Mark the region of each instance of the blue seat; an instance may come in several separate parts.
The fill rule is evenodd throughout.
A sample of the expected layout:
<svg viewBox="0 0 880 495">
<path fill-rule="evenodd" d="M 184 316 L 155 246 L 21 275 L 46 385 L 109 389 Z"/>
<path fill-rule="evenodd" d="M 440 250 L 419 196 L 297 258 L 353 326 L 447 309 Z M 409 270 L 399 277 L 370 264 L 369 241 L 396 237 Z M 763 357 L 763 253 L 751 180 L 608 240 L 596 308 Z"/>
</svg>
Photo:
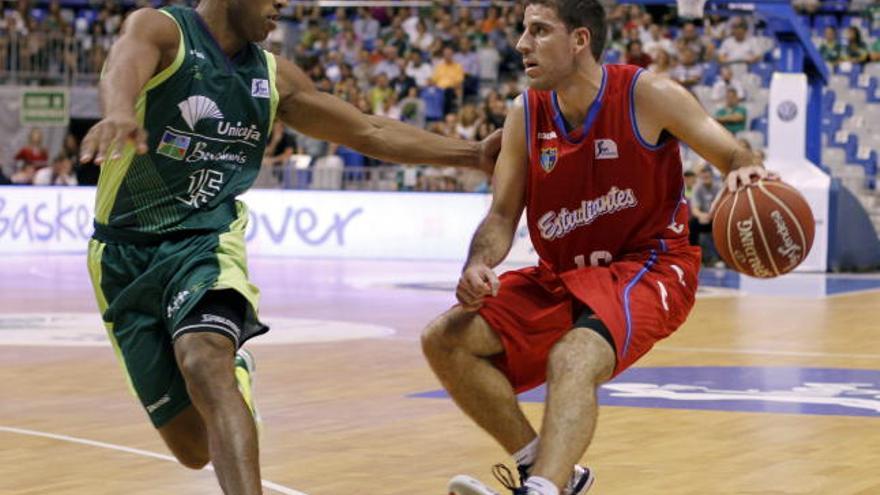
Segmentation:
<svg viewBox="0 0 880 495">
<path fill-rule="evenodd" d="M 867 102 L 872 103 L 880 103 L 880 95 L 878 95 L 878 86 L 880 86 L 880 80 L 875 76 L 870 76 L 865 82 L 861 76 L 856 85 L 857 88 L 866 92 Z"/>
<path fill-rule="evenodd" d="M 849 0 L 823 0 L 820 7 L 820 11 L 831 12 L 846 12 L 849 8 Z"/>
<path fill-rule="evenodd" d="M 750 69 L 751 72 L 757 75 L 761 78 L 761 87 L 765 88 L 769 86 L 772 76 L 775 70 L 773 63 L 767 62 L 758 62 L 760 63 L 753 64 Z"/>
<path fill-rule="evenodd" d="M 809 17 L 808 15 L 798 15 L 797 18 L 800 23 L 802 27 L 809 29 L 810 26 Z"/>
<path fill-rule="evenodd" d="M 766 116 L 762 116 L 752 119 L 750 125 L 750 130 L 753 131 L 759 132 L 765 135 L 765 143 L 768 130 L 768 119 Z"/>
<path fill-rule="evenodd" d="M 832 90 L 827 87 L 823 93 L 822 100 L 822 108 L 823 112 L 830 113 L 836 100 L 836 93 Z"/>
<path fill-rule="evenodd" d="M 859 147 L 859 143 L 858 138 L 854 133 L 849 133 L 848 137 L 846 141 L 842 143 L 837 142 L 835 147 L 841 147 L 845 150 L 846 156 L 846 161 L 849 163 L 853 163 L 857 160 L 857 156 Z"/>
<path fill-rule="evenodd" d="M 862 66 L 859 64 L 836 64 L 834 67 L 834 73 L 843 75 L 848 76 L 849 80 L 849 87 L 857 87 L 858 79 L 862 72 Z"/>
<path fill-rule="evenodd" d="M 829 114 L 824 114 L 822 118 L 820 127 L 822 133 L 826 135 L 828 139 L 829 145 L 833 139 L 835 134 L 840 128 L 834 124 L 837 122 L 830 118 Z"/>
<path fill-rule="evenodd" d="M 878 169 L 878 156 L 877 151 L 872 150 L 867 157 L 863 158 L 856 157 L 852 160 L 848 160 L 850 163 L 860 165 L 864 168 L 867 185 L 870 189 L 875 189 Z"/>
<path fill-rule="evenodd" d="M 880 85 L 876 79 L 877 78 L 872 78 L 872 82 L 874 83 L 873 87 L 869 87 L 867 91 L 867 102 L 874 104 L 880 104 Z"/>
<path fill-rule="evenodd" d="M 843 149 L 845 152 L 847 157 L 847 161 L 851 161 L 850 159 L 855 157 L 858 147 L 858 140 L 855 134 L 851 133 L 848 133 L 846 140 L 839 140 L 838 131 L 843 120 L 840 116 L 832 114 L 832 120 L 831 127 L 827 130 L 832 133 L 826 146 Z"/>
<path fill-rule="evenodd" d="M 823 30 L 827 27 L 839 28 L 837 17 L 833 15 L 818 15 L 814 18 L 813 25 L 814 29 Z"/>
<path fill-rule="evenodd" d="M 854 24 L 854 20 L 860 17 L 856 16 L 848 15 L 844 15 L 840 23 L 841 27 L 848 27 Z"/>
<path fill-rule="evenodd" d="M 854 110 L 851 104 L 846 104 L 843 112 L 839 113 L 834 113 L 833 110 L 827 113 L 829 117 L 832 121 L 832 125 L 835 130 L 839 130 L 841 127 L 844 120 L 849 118 L 854 114 Z"/>
</svg>

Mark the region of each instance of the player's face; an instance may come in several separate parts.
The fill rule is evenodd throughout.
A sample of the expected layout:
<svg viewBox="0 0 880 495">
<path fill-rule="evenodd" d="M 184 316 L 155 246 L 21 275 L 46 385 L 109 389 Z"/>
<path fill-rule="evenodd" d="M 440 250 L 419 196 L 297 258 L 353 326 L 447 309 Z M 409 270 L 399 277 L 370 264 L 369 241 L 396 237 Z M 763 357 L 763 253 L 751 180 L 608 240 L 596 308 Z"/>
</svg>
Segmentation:
<svg viewBox="0 0 880 495">
<path fill-rule="evenodd" d="M 569 31 L 552 7 L 538 4 L 531 4 L 526 9 L 524 15 L 524 33 L 515 47 L 522 55 L 530 87 L 541 90 L 553 89 L 565 78 L 574 73 L 576 57 L 580 49 L 589 50 L 589 32 L 584 28 Z"/>
<path fill-rule="evenodd" d="M 239 34 L 249 42 L 262 42 L 267 38 L 270 32 L 276 28 L 281 9 L 287 5 L 288 0 L 230 0 L 229 14 L 234 26 L 238 28 Z"/>
</svg>

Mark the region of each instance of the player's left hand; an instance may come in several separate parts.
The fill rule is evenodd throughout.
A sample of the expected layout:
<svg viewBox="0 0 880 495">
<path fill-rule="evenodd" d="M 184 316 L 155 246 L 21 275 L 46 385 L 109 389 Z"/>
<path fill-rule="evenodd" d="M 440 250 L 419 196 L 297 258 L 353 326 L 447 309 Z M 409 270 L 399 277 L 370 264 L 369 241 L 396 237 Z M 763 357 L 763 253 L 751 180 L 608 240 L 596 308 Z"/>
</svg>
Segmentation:
<svg viewBox="0 0 880 495">
<path fill-rule="evenodd" d="M 478 168 L 489 176 L 493 174 L 497 157 L 501 150 L 502 136 L 502 130 L 498 129 L 480 142 L 480 161 Z"/>
<path fill-rule="evenodd" d="M 758 165 L 753 165 L 739 168 L 729 173 L 725 179 L 726 188 L 730 192 L 734 192 L 760 180 L 778 180 L 779 176 L 774 172 L 769 171 L 762 166 Z"/>
</svg>

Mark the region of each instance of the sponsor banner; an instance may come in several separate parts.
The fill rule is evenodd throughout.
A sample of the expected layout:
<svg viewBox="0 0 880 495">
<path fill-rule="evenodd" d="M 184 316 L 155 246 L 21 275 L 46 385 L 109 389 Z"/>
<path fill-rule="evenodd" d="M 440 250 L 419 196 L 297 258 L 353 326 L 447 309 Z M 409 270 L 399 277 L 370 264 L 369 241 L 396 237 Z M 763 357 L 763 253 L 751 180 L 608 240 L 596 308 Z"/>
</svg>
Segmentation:
<svg viewBox="0 0 880 495">
<path fill-rule="evenodd" d="M 251 255 L 341 258 L 464 260 L 473 233 L 489 207 L 490 196 L 476 194 L 325 192 L 254 190 L 240 197 L 251 210 L 246 236 Z M 94 188 L 32 187 L 0 187 L 0 254 L 85 253 L 87 242 L 93 232 Z M 534 263 L 536 259 L 523 219 L 508 260 L 517 263 Z"/>
<path fill-rule="evenodd" d="M 823 272 L 827 271 L 829 223 L 830 177 L 806 158 L 806 133 L 807 127 L 806 114 L 808 90 L 806 76 L 802 74 L 775 73 L 771 84 L 769 104 L 769 143 L 765 165 L 768 169 L 778 172 L 782 180 L 798 189 L 804 196 L 811 208 L 816 223 L 815 238 L 811 252 L 796 271 L 801 272 Z M 747 280 L 746 285 L 754 284 L 759 286 L 767 284 L 761 281 Z"/>
</svg>

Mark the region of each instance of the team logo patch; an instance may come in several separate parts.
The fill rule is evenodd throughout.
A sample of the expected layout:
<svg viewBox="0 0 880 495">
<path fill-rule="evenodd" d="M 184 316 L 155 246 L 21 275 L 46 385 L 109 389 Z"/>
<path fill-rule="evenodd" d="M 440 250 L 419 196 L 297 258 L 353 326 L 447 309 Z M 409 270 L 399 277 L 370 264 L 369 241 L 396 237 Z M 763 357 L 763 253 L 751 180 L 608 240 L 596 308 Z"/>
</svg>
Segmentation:
<svg viewBox="0 0 880 495">
<path fill-rule="evenodd" d="M 540 163 L 542 168 L 546 173 L 550 173 L 553 169 L 557 163 L 558 155 L 558 149 L 554 147 L 554 148 L 541 148 Z"/>
<path fill-rule="evenodd" d="M 615 159 L 619 158 L 618 150 L 616 142 L 610 139 L 598 139 L 594 141 L 595 155 L 595 159 Z"/>
<path fill-rule="evenodd" d="M 184 120 L 191 130 L 195 131 L 197 124 L 204 119 L 223 119 L 224 117 L 218 106 L 214 101 L 207 97 L 199 95 L 194 95 L 179 103 L 178 107 Z"/>
<path fill-rule="evenodd" d="M 252 79 L 252 96 L 258 98 L 270 98 L 270 94 L 269 81 L 265 79 Z"/>
<path fill-rule="evenodd" d="M 177 134 L 170 131 L 166 131 L 163 136 L 158 147 L 157 152 L 158 154 L 180 161 L 184 159 L 191 143 L 191 138 L 189 137 Z"/>
</svg>

